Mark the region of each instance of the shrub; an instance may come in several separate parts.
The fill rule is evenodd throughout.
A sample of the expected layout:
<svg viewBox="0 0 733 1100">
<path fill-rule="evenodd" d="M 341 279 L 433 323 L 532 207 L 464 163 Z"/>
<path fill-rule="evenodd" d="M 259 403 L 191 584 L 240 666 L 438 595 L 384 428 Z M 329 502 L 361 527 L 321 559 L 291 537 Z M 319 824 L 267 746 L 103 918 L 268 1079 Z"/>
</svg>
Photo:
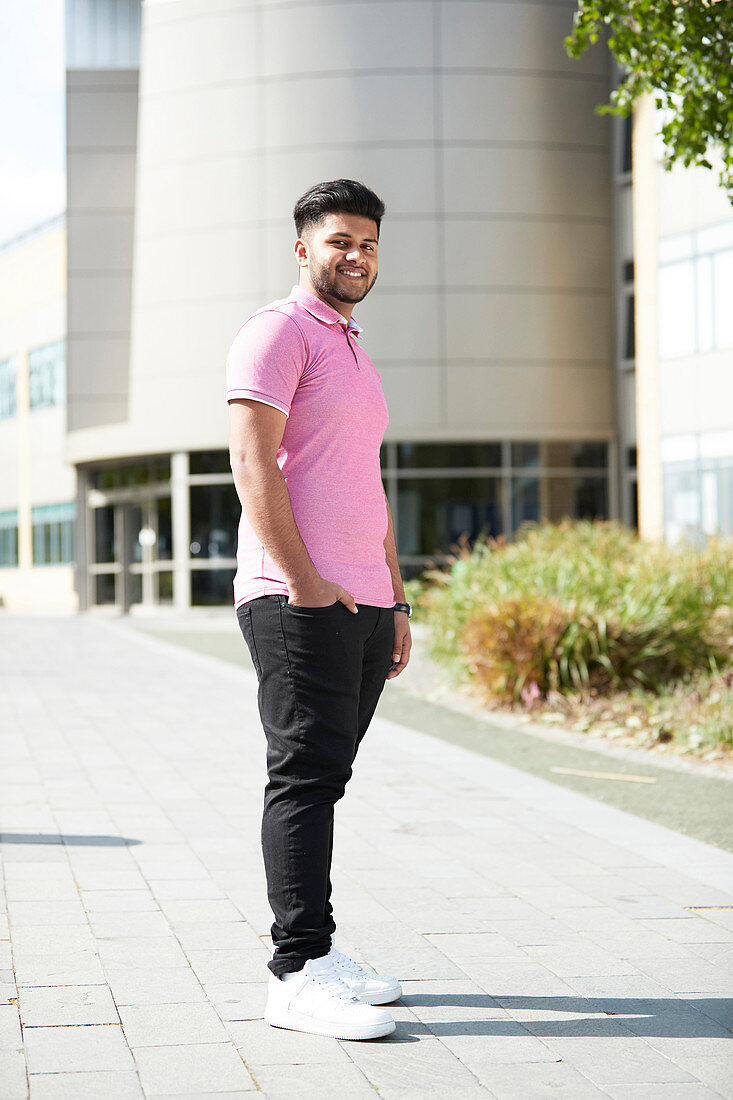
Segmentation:
<svg viewBox="0 0 733 1100">
<path fill-rule="evenodd" d="M 699 669 L 717 670 L 733 658 L 733 540 L 710 540 L 704 549 L 647 544 L 617 522 L 566 521 L 559 524 L 528 525 L 513 543 L 479 537 L 471 550 L 463 546 L 448 571 L 428 570 L 415 600 L 432 625 L 431 652 L 497 698 L 517 699 L 528 687 L 545 695 L 552 688 L 564 691 L 642 686 L 653 691 Z"/>
</svg>

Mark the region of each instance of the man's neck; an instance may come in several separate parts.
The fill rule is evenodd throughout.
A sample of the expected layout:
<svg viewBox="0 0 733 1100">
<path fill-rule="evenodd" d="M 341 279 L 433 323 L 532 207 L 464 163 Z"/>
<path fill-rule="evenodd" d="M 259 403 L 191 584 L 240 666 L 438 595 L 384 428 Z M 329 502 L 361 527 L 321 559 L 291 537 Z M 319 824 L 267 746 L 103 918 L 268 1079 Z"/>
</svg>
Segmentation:
<svg viewBox="0 0 733 1100">
<path fill-rule="evenodd" d="M 299 282 L 300 288 L 323 301 L 343 316 L 349 322 L 354 308 L 354 303 L 343 302 L 337 299 L 326 296 L 320 293 L 312 284 L 310 279 L 301 275 Z"/>
</svg>

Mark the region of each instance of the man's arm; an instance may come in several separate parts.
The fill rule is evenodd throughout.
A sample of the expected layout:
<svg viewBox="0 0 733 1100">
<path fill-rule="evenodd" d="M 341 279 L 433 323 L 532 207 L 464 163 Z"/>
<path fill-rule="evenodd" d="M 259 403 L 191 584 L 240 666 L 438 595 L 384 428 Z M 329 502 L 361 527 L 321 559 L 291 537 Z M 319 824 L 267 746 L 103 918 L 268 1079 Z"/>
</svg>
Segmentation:
<svg viewBox="0 0 733 1100">
<path fill-rule="evenodd" d="M 394 611 L 395 628 L 393 654 L 393 663 L 387 675 L 387 679 L 392 679 L 399 675 L 408 663 L 412 642 L 408 616 L 404 611 Z M 388 516 L 388 529 L 384 541 L 385 555 L 392 579 L 395 602 L 405 603 L 405 593 L 398 562 L 392 515 L 388 500 L 385 492 L 385 500 Z"/>
<path fill-rule="evenodd" d="M 290 602 L 304 606 L 325 606 L 339 599 L 356 612 L 355 600 L 342 587 L 321 577 L 311 559 L 296 525 L 286 484 L 276 459 L 286 422 L 286 413 L 263 402 L 243 398 L 230 400 L 230 460 L 236 489 L 246 517 L 266 551 L 282 571 L 287 581 Z"/>
<path fill-rule="evenodd" d="M 385 492 L 385 499 L 388 517 L 388 529 L 384 541 L 385 554 L 392 580 L 395 602 L 405 603 L 405 594 L 398 561 L 392 515 L 388 500 Z"/>
</svg>

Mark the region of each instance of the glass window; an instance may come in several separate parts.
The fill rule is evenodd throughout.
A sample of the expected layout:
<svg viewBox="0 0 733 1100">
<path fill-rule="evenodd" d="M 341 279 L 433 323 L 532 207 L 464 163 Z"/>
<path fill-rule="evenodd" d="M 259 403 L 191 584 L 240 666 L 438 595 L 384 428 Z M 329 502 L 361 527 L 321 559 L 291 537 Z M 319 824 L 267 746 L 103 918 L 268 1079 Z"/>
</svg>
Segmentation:
<svg viewBox="0 0 733 1100">
<path fill-rule="evenodd" d="M 517 468 L 538 467 L 540 459 L 540 452 L 539 443 L 511 443 L 511 464 L 512 468 Z"/>
<path fill-rule="evenodd" d="M 0 513 L 0 567 L 12 567 L 18 565 L 18 518 L 17 511 L 5 511 Z"/>
<path fill-rule="evenodd" d="M 659 323 L 659 353 L 662 358 L 670 358 L 693 354 L 696 346 L 695 319 L 695 269 L 693 261 L 684 261 L 659 268 L 658 297 Z"/>
<path fill-rule="evenodd" d="M 192 558 L 219 558 L 230 559 L 235 557 L 237 532 L 241 508 L 234 485 L 226 485 L 214 485 L 192 486 L 190 490 L 191 518 L 191 535 L 190 554 Z"/>
<path fill-rule="evenodd" d="M 607 443 L 603 441 L 547 441 L 543 442 L 512 443 L 511 448 L 511 463 L 513 469 L 535 469 L 539 467 L 556 468 L 592 468 L 605 469 L 607 465 Z"/>
<path fill-rule="evenodd" d="M 703 229 L 697 231 L 697 247 L 700 252 L 712 252 L 720 250 L 733 248 L 733 221 Z"/>
<path fill-rule="evenodd" d="M 29 351 L 29 386 L 30 408 L 35 409 L 60 405 L 65 402 L 65 376 L 66 372 L 65 355 L 65 341 L 57 341 Z"/>
<path fill-rule="evenodd" d="M 397 445 L 398 467 L 403 469 L 473 467 L 501 467 L 501 444 L 490 442 L 439 442 L 437 443 L 401 443 Z"/>
<path fill-rule="evenodd" d="M 100 605 L 109 604 L 114 604 L 116 596 L 116 579 L 114 574 L 98 574 L 95 578 L 95 603 Z"/>
<path fill-rule="evenodd" d="M 658 251 L 659 262 L 664 264 L 692 257 L 694 249 L 693 235 L 690 232 L 676 236 L 667 238 L 659 242 Z"/>
<path fill-rule="evenodd" d="M 17 405 L 16 396 L 16 362 L 13 357 L 0 362 L 0 420 L 15 417 Z"/>
<path fill-rule="evenodd" d="M 192 605 L 197 606 L 210 606 L 227 604 L 233 601 L 233 588 L 234 568 L 224 569 L 202 570 L 193 569 L 191 575 Z"/>
<path fill-rule="evenodd" d="M 545 519 L 551 522 L 558 522 L 566 517 L 577 519 L 608 517 L 608 499 L 607 480 L 603 478 L 555 477 L 529 477 L 525 478 L 514 478 L 512 482 L 512 521 L 515 532 L 525 521 L 538 522 Z"/>
<path fill-rule="evenodd" d="M 626 312 L 624 324 L 623 345 L 623 358 L 628 360 L 635 359 L 635 295 L 631 293 L 625 296 L 624 308 Z"/>
<path fill-rule="evenodd" d="M 733 250 L 719 253 L 713 257 L 713 302 L 714 324 L 714 341 L 717 348 L 733 347 Z"/>
<path fill-rule="evenodd" d="M 94 529 L 94 563 L 110 563 L 116 561 L 116 546 L 114 516 L 114 508 L 111 504 L 92 510 Z"/>
<path fill-rule="evenodd" d="M 166 482 L 170 480 L 170 456 L 164 456 L 151 459 L 138 460 L 134 462 L 101 467 L 95 470 L 91 476 L 91 482 L 94 488 L 102 490 L 110 490 L 134 487 L 151 483 Z"/>
<path fill-rule="evenodd" d="M 208 451 L 190 452 L 190 474 L 231 474 L 230 460 L 228 451 Z"/>
<path fill-rule="evenodd" d="M 467 535 L 471 542 L 484 530 L 494 538 L 502 532 L 501 483 L 500 478 L 461 478 L 418 478 L 401 481 L 398 488 L 398 522 L 397 543 L 400 554 L 434 555 L 449 552 L 462 535 Z"/>
<path fill-rule="evenodd" d="M 67 564 L 73 562 L 73 525 L 76 505 L 72 502 L 62 504 L 32 507 L 33 561 L 35 565 L 46 564 Z"/>
</svg>

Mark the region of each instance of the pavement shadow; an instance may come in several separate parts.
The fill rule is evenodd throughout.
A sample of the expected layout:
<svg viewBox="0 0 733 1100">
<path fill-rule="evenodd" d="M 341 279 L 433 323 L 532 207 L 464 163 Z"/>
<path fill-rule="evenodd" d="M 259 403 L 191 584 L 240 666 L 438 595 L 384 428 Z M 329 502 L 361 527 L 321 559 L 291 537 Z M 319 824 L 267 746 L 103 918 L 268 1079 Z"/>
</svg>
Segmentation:
<svg viewBox="0 0 733 1100">
<path fill-rule="evenodd" d="M 401 1003 L 411 1009 L 438 1007 L 485 1009 L 488 1018 L 459 1021 L 427 1021 L 420 1012 L 421 1020 L 435 1036 L 464 1035 L 510 1036 L 528 1034 L 550 1037 L 618 1037 L 621 1032 L 630 1032 L 641 1037 L 674 1038 L 730 1038 L 733 1031 L 733 999 L 715 998 L 676 998 L 581 996 L 509 996 L 493 997 L 487 994 L 415 994 L 401 997 Z M 531 1011 L 533 1019 L 511 1019 L 496 1015 L 501 1010 L 512 1012 Z M 555 1013 L 574 1014 L 575 1018 L 553 1019 Z"/>
<path fill-rule="evenodd" d="M 135 838 L 127 838 L 118 836 L 28 833 L 14 833 L 0 832 L 0 844 L 54 845 L 120 847 L 136 845 L 144 842 Z"/>
</svg>

